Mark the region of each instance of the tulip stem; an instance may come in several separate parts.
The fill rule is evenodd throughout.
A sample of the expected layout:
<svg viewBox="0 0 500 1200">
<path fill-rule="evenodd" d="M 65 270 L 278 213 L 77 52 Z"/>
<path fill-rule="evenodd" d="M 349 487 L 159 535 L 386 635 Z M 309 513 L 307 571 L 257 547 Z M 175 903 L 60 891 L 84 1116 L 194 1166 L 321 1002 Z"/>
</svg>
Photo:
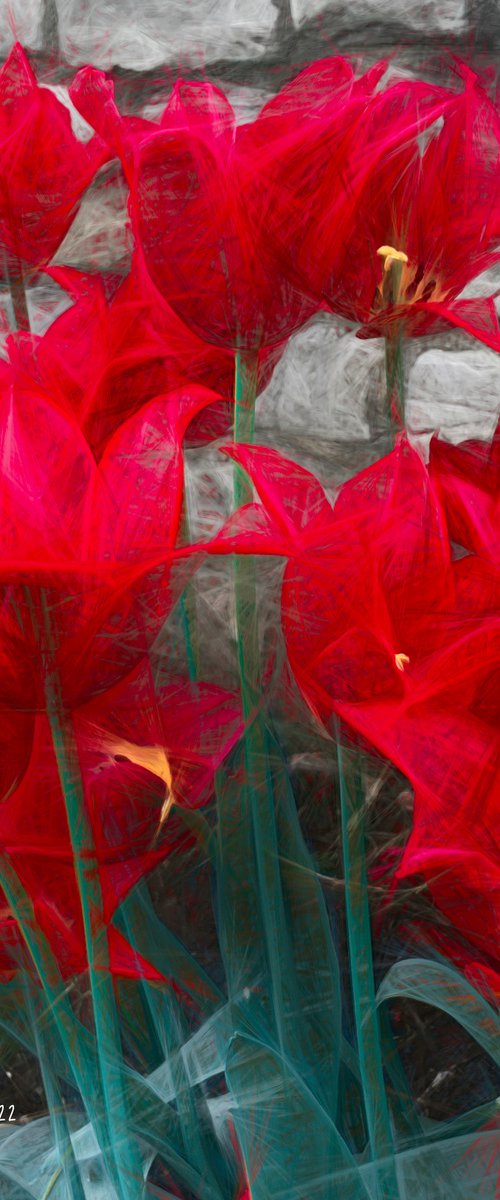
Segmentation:
<svg viewBox="0 0 500 1200">
<path fill-rule="evenodd" d="M 393 1154 L 393 1136 L 386 1094 L 381 1047 L 381 1040 L 374 977 L 365 844 L 364 800 L 361 769 L 355 753 L 344 749 L 341 744 L 341 731 L 337 727 L 337 750 L 345 887 L 346 919 L 356 1037 L 371 1159 L 377 1168 L 378 1194 L 382 1200 L 397 1200 L 399 1194 Z"/>
<path fill-rule="evenodd" d="M 186 587 L 180 601 L 180 605 L 185 644 L 189 680 L 194 683 L 199 676 L 199 642 L 197 626 L 196 601 L 192 580 Z M 189 519 L 186 494 L 184 488 L 183 497 L 180 530 L 181 544 L 190 544 L 190 534 Z"/>
<path fill-rule="evenodd" d="M 385 339 L 385 362 L 387 397 L 388 409 L 393 429 L 397 434 L 405 425 L 405 383 L 404 360 L 404 340 L 399 321 L 397 326 Z"/>
<path fill-rule="evenodd" d="M 15 330 L 30 332 L 30 321 L 22 262 L 13 252 L 7 251 L 5 257 L 8 280 L 13 310 Z"/>
<path fill-rule="evenodd" d="M 109 1172 L 110 1180 L 116 1183 L 116 1169 L 110 1151 L 100 1078 L 93 1044 L 87 1031 L 79 1022 L 74 1013 L 56 961 L 47 939 L 39 927 L 31 900 L 27 894 L 8 856 L 0 853 L 0 872 L 1 886 L 11 911 L 16 920 L 39 979 L 47 1002 L 47 1009 L 54 1020 L 70 1071 L 79 1092 Z M 118 1188 L 117 1196 L 121 1197 L 122 1193 Z"/>
<path fill-rule="evenodd" d="M 99 875 L 99 866 L 93 842 L 92 828 L 86 810 L 86 802 L 78 766 L 78 757 L 71 717 L 62 713 L 53 679 L 49 678 L 47 684 L 47 709 L 66 811 L 73 854 L 74 867 L 80 895 L 94 1017 L 97 1051 L 101 1077 L 114 1181 L 120 1200 L 138 1200 L 142 1193 L 142 1163 L 134 1143 L 130 1140 L 127 1106 L 123 1083 L 123 1056 L 113 982 L 109 960 L 107 928 L 103 915 L 103 905 Z"/>
<path fill-rule="evenodd" d="M 33 984 L 29 974 L 25 971 L 24 984 L 24 991 L 31 1027 L 33 1031 L 38 1059 L 50 1118 L 58 1164 L 44 1194 L 48 1196 L 49 1191 L 59 1178 L 63 1179 L 68 1200 L 85 1200 L 85 1194 L 78 1165 L 75 1156 L 66 1114 L 57 1078 L 51 1063 L 52 1051 L 46 1033 L 46 1022 L 44 1014 L 39 1015 L 36 1010 Z"/>
<path fill-rule="evenodd" d="M 255 428 L 255 405 L 257 386 L 258 357 L 256 353 L 237 351 L 235 355 L 235 383 L 234 396 L 235 404 L 234 427 L 234 443 L 253 444 Z M 236 464 L 234 479 L 234 495 L 235 503 L 238 507 L 251 501 L 253 490 L 246 473 Z"/>
<path fill-rule="evenodd" d="M 405 380 L 403 350 L 403 322 L 398 314 L 398 310 L 403 302 L 406 265 L 408 261 L 407 254 L 390 246 L 383 245 L 377 252 L 384 260 L 383 274 L 379 297 L 388 319 L 387 332 L 385 336 L 385 360 L 387 405 L 393 431 L 396 435 L 404 427 L 405 413 Z"/>
<path fill-rule="evenodd" d="M 46 707 L 65 808 L 73 855 L 74 869 L 80 897 L 93 1010 L 97 1051 L 104 1101 L 104 1118 L 108 1134 L 108 1153 L 110 1168 L 120 1200 L 138 1200 L 142 1193 L 142 1163 L 135 1144 L 130 1140 L 127 1106 L 123 1083 L 123 1056 L 113 982 L 109 960 L 107 925 L 104 918 L 98 861 L 79 768 L 78 753 L 71 715 L 65 712 L 59 689 L 59 681 L 53 665 L 55 646 L 48 604 L 43 602 L 44 630 L 40 631 L 46 656 Z M 36 621 L 32 612 L 35 631 Z"/>
<path fill-rule="evenodd" d="M 246 722 L 250 719 L 258 698 L 259 676 L 259 657 L 256 598 L 255 564 L 253 556 L 235 555 L 235 594 L 237 637 L 237 649 L 244 718 Z M 254 444 L 255 404 L 257 385 L 257 354 L 238 351 L 235 356 L 235 398 L 234 443 Z M 251 502 L 253 494 L 252 487 L 245 473 L 236 462 L 233 476 L 234 500 L 236 509 Z"/>
<path fill-rule="evenodd" d="M 389 325 L 389 331 L 385 338 L 385 362 L 388 408 L 393 427 L 396 433 L 404 428 L 405 418 L 405 379 L 403 346 L 404 342 L 404 323 L 397 318 Z M 402 298 L 404 263 L 401 259 L 392 258 L 386 273 L 385 289 L 388 303 L 395 308 L 401 304 Z"/>
<path fill-rule="evenodd" d="M 32 904 L 7 854 L 1 853 L 0 858 L 0 875 L 1 885 L 10 909 L 16 921 L 41 984 L 49 1010 L 55 1022 L 71 1073 L 84 1103 L 90 1122 L 97 1125 L 95 1104 L 98 1094 L 92 1058 L 83 1056 L 80 1034 L 84 1032 L 83 1027 L 79 1028 L 69 1000 L 68 993 L 60 974 L 58 966 L 47 940 L 39 927 Z"/>
<path fill-rule="evenodd" d="M 261 910 L 262 931 L 276 1035 L 282 1054 L 285 1046 L 285 1008 L 284 995 L 286 984 L 283 975 L 282 949 L 277 932 L 275 920 L 281 895 L 275 821 L 275 796 L 270 775 L 267 731 L 261 711 L 261 689 L 255 566 L 255 557 L 236 554 L 234 562 L 234 579 L 238 662 L 244 724 L 244 762 L 246 779 L 240 800 L 241 823 L 247 825 L 242 831 L 252 860 L 250 868 Z M 235 406 L 234 443 L 253 444 L 258 358 L 255 352 L 237 352 L 235 363 Z M 234 463 L 234 500 L 237 508 L 250 503 L 253 496 L 252 486 L 241 467 Z M 248 900 L 242 897 L 242 911 Z"/>
</svg>

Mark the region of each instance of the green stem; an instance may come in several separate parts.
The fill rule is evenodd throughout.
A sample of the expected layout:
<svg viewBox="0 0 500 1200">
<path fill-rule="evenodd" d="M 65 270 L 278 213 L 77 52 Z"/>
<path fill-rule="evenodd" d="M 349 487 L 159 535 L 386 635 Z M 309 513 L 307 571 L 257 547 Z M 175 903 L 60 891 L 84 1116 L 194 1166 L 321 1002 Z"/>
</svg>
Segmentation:
<svg viewBox="0 0 500 1200">
<path fill-rule="evenodd" d="M 248 352 L 237 351 L 235 355 L 235 382 L 234 395 L 235 405 L 234 428 L 234 443 L 253 444 L 255 427 L 255 405 L 257 386 L 258 354 L 252 351 Z M 234 500 L 237 507 L 251 501 L 253 493 L 251 484 L 243 470 L 236 466 L 234 477 Z"/>
<path fill-rule="evenodd" d="M 22 262 L 14 252 L 6 251 L 5 258 L 7 274 L 13 309 L 16 330 L 30 332 L 30 323 Z"/>
<path fill-rule="evenodd" d="M 261 691 L 255 564 L 254 556 L 236 555 L 234 561 L 234 585 L 237 639 L 237 653 L 244 724 L 244 753 L 246 808 L 243 795 L 241 801 L 242 821 L 247 820 L 250 826 L 247 831 L 261 918 L 261 927 L 265 948 L 275 1026 L 280 1049 L 284 1053 L 284 995 L 287 981 L 283 974 L 281 949 L 277 932 L 277 914 L 281 899 L 275 820 L 275 797 L 269 773 L 267 731 L 260 709 Z M 235 358 L 235 404 L 234 443 L 253 444 L 258 360 L 257 352 L 237 352 Z M 254 490 L 244 471 L 234 463 L 234 499 L 236 508 L 251 503 Z"/>
<path fill-rule="evenodd" d="M 385 338 L 385 362 L 388 409 L 394 431 L 398 432 L 405 426 L 405 391 L 404 348 L 404 326 L 402 320 L 396 320 Z M 404 266 L 403 262 L 393 259 L 387 274 L 386 291 L 389 304 L 396 306 L 401 303 L 402 282 Z"/>
<path fill-rule="evenodd" d="M 253 556 L 236 555 L 234 568 L 237 635 L 237 650 L 244 719 L 248 721 L 258 699 L 259 681 L 259 656 L 256 599 L 255 564 Z M 235 356 L 235 398 L 234 443 L 254 444 L 255 407 L 258 357 L 254 352 L 245 353 L 238 351 Z M 234 500 L 236 509 L 251 502 L 253 494 L 252 487 L 245 473 L 239 465 L 235 463 L 233 478 Z"/>
<path fill-rule="evenodd" d="M 46 938 L 39 928 L 31 900 L 25 891 L 7 854 L 0 854 L 0 881 L 8 904 L 16 920 L 39 979 L 46 999 L 48 1011 L 54 1020 L 68 1065 L 94 1131 L 111 1179 L 116 1183 L 114 1162 L 110 1155 L 101 1084 L 94 1046 L 87 1031 L 77 1019 L 74 1013 L 54 955 Z"/>
<path fill-rule="evenodd" d="M 393 429 L 396 434 L 405 426 L 405 376 L 404 369 L 403 334 L 401 328 L 395 328 L 385 339 L 385 362 L 387 397 L 387 403 Z"/>
<path fill-rule="evenodd" d="M 89 1045 L 85 1055 L 83 1041 L 86 1033 L 75 1016 L 55 958 L 47 940 L 39 928 L 32 904 L 7 854 L 0 854 L 0 882 L 8 904 L 17 923 L 43 990 L 49 1011 L 55 1023 L 68 1064 L 76 1086 L 82 1097 L 89 1119 L 98 1132 L 97 1114 L 98 1084 Z"/>
<path fill-rule="evenodd" d="M 112 974 L 110 969 L 107 930 L 103 917 L 103 906 L 98 863 L 79 767 L 78 754 L 71 716 L 65 712 L 59 692 L 59 681 L 51 665 L 54 657 L 53 637 L 48 606 L 44 604 L 44 643 L 48 656 L 46 684 L 46 706 L 65 807 L 73 855 L 74 869 L 80 897 L 94 1019 L 96 1041 L 105 1111 L 105 1119 L 109 1140 L 107 1156 L 120 1200 L 139 1200 L 143 1188 L 141 1159 L 134 1142 L 130 1141 L 127 1105 L 124 1089 L 123 1056 Z"/>
<path fill-rule="evenodd" d="M 78 758 L 71 718 L 62 714 L 53 694 L 53 689 L 48 687 L 47 708 L 66 811 L 73 853 L 75 871 L 81 902 L 98 1055 L 109 1138 L 110 1156 L 115 1168 L 113 1174 L 120 1200 L 138 1200 L 142 1192 L 142 1164 L 134 1143 L 130 1141 L 127 1105 L 123 1084 L 124 1073 L 119 1025 L 109 958 L 107 928 L 102 916 L 103 908 L 98 864 L 78 766 Z"/>
<path fill-rule="evenodd" d="M 0 881 L 8 904 L 17 922 L 42 986 L 49 1014 L 54 1020 L 74 1082 L 81 1095 L 111 1179 L 106 1147 L 103 1143 L 103 1118 L 99 1076 L 95 1051 L 95 1041 L 75 1016 L 68 997 L 69 987 L 64 986 L 53 953 L 38 925 L 31 901 L 24 889 L 7 855 L 0 853 Z M 181 1155 L 182 1141 L 179 1123 L 168 1104 L 163 1103 L 135 1073 L 130 1071 L 131 1129 L 142 1143 L 155 1149 L 160 1155 L 170 1156 L 175 1169 L 183 1169 L 186 1186 L 199 1196 L 203 1195 L 202 1182 L 190 1165 Z M 207 1188 L 206 1194 L 216 1200 L 219 1194 Z M 116 1200 L 117 1192 L 109 1190 L 109 1200 Z M 133 1193 L 139 1200 L 142 1191 Z"/>
<path fill-rule="evenodd" d="M 337 748 L 346 906 L 346 919 L 356 1036 L 371 1158 L 378 1165 L 377 1176 L 381 1200 L 397 1200 L 399 1193 L 393 1155 L 393 1137 L 385 1087 L 379 1023 L 374 980 L 365 842 L 364 801 L 361 770 L 356 753 L 342 748 L 339 728 L 337 734 Z"/>
<path fill-rule="evenodd" d="M 27 1010 L 34 1036 L 37 1055 L 51 1123 L 58 1164 L 45 1192 L 47 1197 L 61 1176 L 65 1185 L 65 1194 L 69 1200 L 85 1200 L 85 1194 L 78 1165 L 75 1156 L 63 1101 L 57 1078 L 52 1066 L 53 1051 L 47 1035 L 47 1024 L 45 1014 L 37 1014 L 33 984 L 28 972 L 24 972 L 24 989 Z"/>
<path fill-rule="evenodd" d="M 180 601 L 180 606 L 187 659 L 188 675 L 191 682 L 195 682 L 199 677 L 200 664 L 199 659 L 199 641 L 197 625 L 196 602 L 193 580 L 186 587 Z M 190 542 L 190 531 L 186 495 L 184 489 L 180 529 L 181 543 L 185 544 Z"/>
</svg>

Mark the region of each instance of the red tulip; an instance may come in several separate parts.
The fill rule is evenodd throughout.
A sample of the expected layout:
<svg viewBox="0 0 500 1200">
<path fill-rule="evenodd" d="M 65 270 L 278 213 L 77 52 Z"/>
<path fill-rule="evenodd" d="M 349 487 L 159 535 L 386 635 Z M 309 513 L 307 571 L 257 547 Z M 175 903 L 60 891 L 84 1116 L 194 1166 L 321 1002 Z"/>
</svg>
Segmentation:
<svg viewBox="0 0 500 1200">
<path fill-rule="evenodd" d="M 102 71 L 90 66 L 84 66 L 76 75 L 69 89 L 70 98 L 76 108 L 107 145 L 110 151 L 120 159 L 128 183 L 132 184 L 134 179 L 135 161 L 139 146 L 159 129 L 158 122 L 135 116 L 121 114 L 115 102 L 113 81 L 107 78 Z"/>
<path fill-rule="evenodd" d="M 153 690 L 146 668 L 76 714 L 74 724 L 83 795 L 92 831 L 103 909 L 93 920 L 102 920 L 108 935 L 110 967 L 115 973 L 159 980 L 163 977 L 137 953 L 111 923 L 115 910 L 132 886 L 168 854 L 185 846 L 191 838 L 177 813 L 180 806 L 199 807 L 210 797 L 214 772 L 242 731 L 238 702 L 226 691 L 200 683 L 193 689 L 179 679 L 163 689 Z M 85 971 L 87 965 L 81 908 L 64 800 L 47 718 L 41 714 L 36 720 L 30 760 L 21 782 L 0 804 L 0 851 L 7 855 L 32 901 L 38 925 L 47 938 L 65 976 Z"/>
<path fill-rule="evenodd" d="M 38 85 L 22 47 L 16 43 L 0 71 L 0 241 L 16 258 L 28 263 L 36 269 L 51 259 L 68 230 L 83 193 L 97 170 L 110 156 L 106 145 L 96 136 L 86 143 L 81 142 L 72 131 L 69 112 L 49 90 Z"/>
<path fill-rule="evenodd" d="M 242 186 L 243 177 L 257 169 L 257 159 L 244 132 L 237 129 L 235 114 L 223 93 L 210 84 L 177 82 L 158 125 L 131 125 L 130 119 L 121 118 L 114 102 L 112 86 L 101 73 L 86 67 L 76 78 L 70 93 L 78 109 L 108 140 L 122 160 L 131 191 L 131 207 L 136 239 L 154 284 L 183 321 L 203 339 L 227 349 L 253 350 L 280 344 L 313 313 L 315 307 L 266 261 L 262 232 Z"/>
<path fill-rule="evenodd" d="M 98 467 L 76 425 L 47 401 L 33 397 L 30 406 L 24 409 L 7 395 L 0 406 L 0 547 L 0 705 L 26 712 L 45 708 L 47 687 L 56 687 L 65 706 L 75 707 L 129 673 L 149 648 L 185 582 L 172 567 L 181 514 L 183 483 L 182 435 L 194 414 L 214 401 L 214 393 L 195 387 L 185 392 L 157 398 L 126 423 L 112 439 Z"/>
<path fill-rule="evenodd" d="M 280 266 L 311 297 L 339 315 L 362 326 L 359 337 L 387 335 L 398 321 L 408 335 L 420 335 L 451 323 L 500 350 L 500 336 L 493 298 L 459 300 L 460 293 L 471 280 L 500 259 L 500 205 L 497 182 L 500 165 L 500 115 L 474 74 L 462 64 L 456 67 L 462 90 L 432 86 L 418 80 L 403 80 L 375 90 L 381 71 L 374 68 L 359 79 L 335 65 L 337 84 L 325 97 L 324 64 L 313 64 L 265 108 L 255 124 L 254 139 L 260 134 L 261 156 L 255 178 L 255 194 L 272 190 L 273 202 L 262 215 Z M 304 108 L 316 119 L 302 119 Z"/>
<path fill-rule="evenodd" d="M 75 417 L 96 456 L 100 456 L 117 427 L 154 396 L 197 384 L 214 389 L 214 403 L 194 415 L 185 433 L 186 445 L 201 445 L 228 432 L 233 423 L 234 357 L 230 352 L 206 344 L 190 331 L 161 299 L 137 260 L 130 274 L 108 301 L 101 279 L 66 268 L 49 268 L 49 272 L 74 299 L 74 305 L 57 318 L 42 337 L 25 334 L 12 335 L 6 340 L 11 364 L 3 367 L 0 390 L 13 386 L 20 401 L 28 403 L 33 391 L 44 395 Z M 276 351 L 262 351 L 259 360 L 258 390 L 267 385 L 278 356 Z"/>
<path fill-rule="evenodd" d="M 355 735 L 394 763 L 409 778 L 415 793 L 413 829 L 396 874 L 400 878 L 422 874 L 436 903 L 493 967 L 500 902 L 500 874 L 495 843 L 500 793 L 499 691 L 500 667 L 500 612 L 489 608 L 489 591 L 472 603 L 470 587 L 463 587 L 463 559 L 452 559 L 444 517 L 427 472 L 415 451 L 403 439 L 392 454 L 342 487 L 333 511 L 318 482 L 307 472 L 271 451 L 241 447 L 229 451 L 251 476 L 266 508 L 265 522 L 249 507 L 252 529 L 239 537 L 235 523 L 218 538 L 219 549 L 263 550 L 289 556 L 282 593 L 283 627 L 291 669 L 309 705 L 326 727 L 335 713 Z"/>
<path fill-rule="evenodd" d="M 489 563 L 500 572 L 500 428 L 499 424 L 492 442 L 468 441 L 455 446 L 447 443 L 435 437 L 431 440 L 429 470 L 446 514 L 452 540 L 475 554 L 474 565 L 478 569 L 477 558 Z"/>
</svg>

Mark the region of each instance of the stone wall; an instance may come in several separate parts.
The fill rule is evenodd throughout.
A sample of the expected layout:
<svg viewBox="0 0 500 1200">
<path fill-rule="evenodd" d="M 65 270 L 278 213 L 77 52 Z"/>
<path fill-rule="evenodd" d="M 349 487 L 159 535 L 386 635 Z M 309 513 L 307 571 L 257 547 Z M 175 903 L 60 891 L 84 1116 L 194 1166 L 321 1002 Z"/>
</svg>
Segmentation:
<svg viewBox="0 0 500 1200">
<path fill-rule="evenodd" d="M 141 0 L 140 4 L 133 0 L 0 0 L 2 49 L 15 33 L 29 48 L 49 53 L 58 47 L 68 63 L 78 64 L 90 58 L 97 65 L 143 71 L 165 64 L 202 69 L 224 60 L 231 66 L 255 62 L 284 65 L 297 55 L 312 58 L 325 53 L 334 45 L 419 45 L 428 45 L 452 38 L 470 47 L 492 53 L 500 40 L 500 9 L 498 0 Z"/>
</svg>

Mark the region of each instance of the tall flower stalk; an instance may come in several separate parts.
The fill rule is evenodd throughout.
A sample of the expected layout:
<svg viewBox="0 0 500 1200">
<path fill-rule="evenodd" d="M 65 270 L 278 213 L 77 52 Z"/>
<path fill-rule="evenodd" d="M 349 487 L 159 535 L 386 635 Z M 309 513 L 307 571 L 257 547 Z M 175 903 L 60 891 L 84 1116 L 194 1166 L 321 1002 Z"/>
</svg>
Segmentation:
<svg viewBox="0 0 500 1200">
<path fill-rule="evenodd" d="M 53 661 L 54 653 L 54 637 L 47 603 L 42 604 L 46 628 L 41 633 L 47 652 L 46 696 L 47 712 L 65 805 L 76 876 L 80 896 L 99 1069 L 104 1107 L 104 1119 L 108 1134 L 107 1145 L 115 1184 L 120 1200 L 138 1200 L 142 1192 L 142 1166 L 135 1142 L 128 1135 L 129 1117 L 124 1089 L 123 1058 L 112 974 L 110 970 L 107 930 L 103 914 L 103 903 L 99 877 L 99 866 L 78 763 L 78 755 L 71 717 L 64 709 Z"/>
<path fill-rule="evenodd" d="M 102 1133 L 104 1128 L 99 1083 L 91 1040 L 76 1018 L 54 954 L 38 923 L 33 905 L 8 855 L 3 852 L 0 856 L 2 888 L 12 913 L 16 920 L 35 972 L 35 976 L 40 982 L 47 1005 L 47 1009 L 51 1014 L 75 1085 L 82 1098 L 90 1121 L 94 1127 L 98 1141 L 106 1159 L 106 1146 L 102 1144 Z"/>
<path fill-rule="evenodd" d="M 399 1190 L 395 1169 L 393 1137 L 385 1086 L 379 1015 L 377 1011 L 372 948 L 372 936 L 368 896 L 368 877 L 366 861 L 365 800 L 361 763 L 359 756 L 343 747 L 340 723 L 336 721 L 337 758 L 339 777 L 339 793 L 345 887 L 345 909 L 354 1018 L 359 1065 L 371 1160 L 376 1173 L 379 1200 L 398 1200 Z"/>
<path fill-rule="evenodd" d="M 283 1053 L 285 1046 L 285 1034 L 283 1024 L 285 982 L 283 978 L 283 964 L 278 937 L 277 921 L 269 921 L 268 916 L 272 911 L 277 918 L 282 902 L 277 855 L 275 817 L 275 802 L 268 772 L 269 751 L 266 727 L 260 709 L 261 697 L 260 659 L 255 562 L 254 556 L 235 554 L 234 562 L 234 592 L 237 639 L 237 654 L 244 723 L 245 806 L 242 810 L 242 821 L 248 827 L 242 831 L 243 841 L 247 840 L 252 861 L 250 886 L 254 886 L 259 910 L 257 937 L 264 939 L 259 951 L 265 956 L 272 1007 L 274 1032 Z M 235 399 L 234 444 L 254 442 L 257 353 L 237 351 L 235 357 Z M 252 484 L 236 461 L 234 467 L 234 499 L 237 510 L 252 500 Z M 220 832 L 224 835 L 223 821 Z"/>
<path fill-rule="evenodd" d="M 236 555 L 234 571 L 238 661 L 245 721 L 249 723 L 257 701 L 259 686 L 259 653 L 256 600 L 255 564 L 252 557 Z M 235 355 L 234 443 L 254 444 L 255 404 L 257 384 L 257 355 L 253 352 L 237 351 Z M 247 475 L 235 461 L 233 471 L 233 491 L 236 510 L 251 502 L 252 496 L 252 486 Z"/>
<path fill-rule="evenodd" d="M 50 1027 L 45 1014 L 41 1013 L 37 1007 L 37 994 L 40 989 L 34 986 L 29 969 L 24 970 L 23 987 L 26 1009 L 33 1032 L 38 1060 L 49 1113 L 58 1163 L 46 1191 L 47 1198 L 61 1177 L 64 1183 L 68 1200 L 85 1200 L 85 1193 L 71 1138 L 71 1133 L 68 1122 L 58 1078 L 52 1064 L 54 1049 L 51 1043 Z"/>
<path fill-rule="evenodd" d="M 30 322 L 24 272 L 21 260 L 11 251 L 5 250 L 5 261 L 11 299 L 15 330 L 30 332 Z"/>
<path fill-rule="evenodd" d="M 196 606 L 196 595 L 194 587 L 189 581 L 179 601 L 183 634 L 185 645 L 187 667 L 189 679 L 193 684 L 198 679 L 201 665 L 200 660 L 200 651 L 199 636 Z M 183 488 L 182 507 L 180 523 L 180 538 L 185 545 L 190 543 L 190 529 L 187 499 L 184 476 L 183 481 Z"/>
<path fill-rule="evenodd" d="M 390 419 L 396 432 L 405 426 L 405 375 L 404 352 L 404 323 L 396 315 L 385 330 L 385 361 L 387 406 Z M 383 278 L 381 289 L 382 301 L 396 311 L 403 301 L 403 281 L 405 266 L 408 262 L 408 255 L 389 246 L 381 246 L 376 253 L 384 259 Z"/>
</svg>

